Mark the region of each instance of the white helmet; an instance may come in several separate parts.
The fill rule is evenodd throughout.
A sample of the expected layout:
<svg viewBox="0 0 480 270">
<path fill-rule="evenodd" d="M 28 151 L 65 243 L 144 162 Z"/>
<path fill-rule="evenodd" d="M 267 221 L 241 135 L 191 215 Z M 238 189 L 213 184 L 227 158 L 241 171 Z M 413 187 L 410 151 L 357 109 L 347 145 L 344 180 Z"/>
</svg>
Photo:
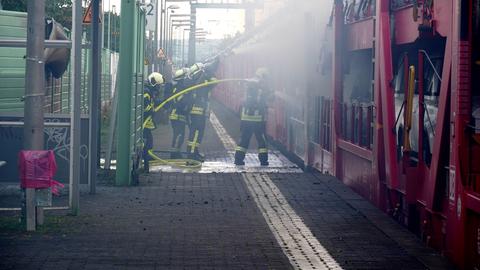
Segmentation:
<svg viewBox="0 0 480 270">
<path fill-rule="evenodd" d="M 156 72 L 152 72 L 148 77 L 148 82 L 149 82 L 151 86 L 156 86 L 164 83 L 164 81 L 163 77 L 160 73 Z"/>
<path fill-rule="evenodd" d="M 183 77 L 189 73 L 189 69 L 187 68 L 183 68 L 176 70 L 174 75 L 174 79 L 178 79 L 182 77 Z"/>
<path fill-rule="evenodd" d="M 197 63 L 193 64 L 190 68 L 190 73 L 192 74 L 204 68 L 204 64 L 199 62 L 200 63 Z"/>
<path fill-rule="evenodd" d="M 255 74 L 256 76 L 257 77 L 261 79 L 265 79 L 269 74 L 268 69 L 264 67 L 261 67 L 257 69 Z"/>
</svg>

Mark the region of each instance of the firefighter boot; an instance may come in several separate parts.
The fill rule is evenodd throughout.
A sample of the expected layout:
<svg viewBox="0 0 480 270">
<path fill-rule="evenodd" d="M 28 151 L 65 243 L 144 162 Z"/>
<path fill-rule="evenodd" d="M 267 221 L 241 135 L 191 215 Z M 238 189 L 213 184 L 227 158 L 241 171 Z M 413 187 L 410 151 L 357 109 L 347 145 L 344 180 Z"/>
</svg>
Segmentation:
<svg viewBox="0 0 480 270">
<path fill-rule="evenodd" d="M 261 166 L 267 166 L 269 165 L 268 158 L 268 154 L 266 153 L 259 153 L 258 156 Z"/>
<path fill-rule="evenodd" d="M 268 149 L 266 148 L 259 148 L 259 151 L 258 156 L 261 166 L 267 166 L 269 165 L 268 158 Z"/>
<path fill-rule="evenodd" d="M 235 153 L 235 160 L 234 164 L 237 165 L 245 165 L 244 159 L 245 157 L 245 152 L 241 151 L 240 152 L 237 148 L 237 151 Z"/>
</svg>

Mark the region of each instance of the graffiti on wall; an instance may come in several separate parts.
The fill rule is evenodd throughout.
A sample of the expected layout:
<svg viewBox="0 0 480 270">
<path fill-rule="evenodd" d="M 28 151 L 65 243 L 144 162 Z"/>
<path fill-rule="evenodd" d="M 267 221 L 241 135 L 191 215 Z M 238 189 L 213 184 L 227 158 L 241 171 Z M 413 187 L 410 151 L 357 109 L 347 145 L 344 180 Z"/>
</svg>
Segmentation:
<svg viewBox="0 0 480 270">
<path fill-rule="evenodd" d="M 46 144 L 47 148 L 53 151 L 58 159 L 60 158 L 68 162 L 70 159 L 70 133 L 68 127 L 50 127 L 44 129 Z M 80 146 L 80 158 L 85 161 L 88 157 L 88 147 L 85 143 Z M 46 122 L 50 122 L 59 123 L 59 119 L 47 119 Z"/>
<path fill-rule="evenodd" d="M 17 166 L 18 154 L 23 148 L 23 127 L 14 127 L 0 126 L 0 145 L 2 145 L 2 151 L 0 151 L 0 160 L 6 161 L 6 165 L 0 168 L 0 182 L 14 182 L 18 181 L 18 170 Z M 45 149 L 54 151 L 57 164 L 57 172 L 54 178 L 66 184 L 69 178 L 70 144 L 70 127 L 44 127 L 44 133 Z M 88 118 L 82 117 L 81 126 L 81 141 L 80 152 L 81 182 L 87 178 L 88 164 Z M 68 115 L 45 115 L 45 122 L 55 122 L 53 123 L 69 122 L 70 118 Z M 22 121 L 24 116 L 18 115 L 12 116 L 0 115 L 0 121 Z"/>
</svg>

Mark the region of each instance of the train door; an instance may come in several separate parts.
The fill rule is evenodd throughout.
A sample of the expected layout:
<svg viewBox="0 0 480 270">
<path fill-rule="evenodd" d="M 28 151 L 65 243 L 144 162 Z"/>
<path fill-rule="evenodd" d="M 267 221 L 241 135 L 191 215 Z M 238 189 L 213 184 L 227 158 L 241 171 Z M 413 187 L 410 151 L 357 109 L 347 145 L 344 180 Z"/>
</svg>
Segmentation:
<svg viewBox="0 0 480 270">
<path fill-rule="evenodd" d="M 397 145 L 397 157 L 399 161 L 405 157 L 408 164 L 415 165 L 419 162 L 424 162 L 428 167 L 431 162 L 434 135 L 436 124 L 436 118 L 438 110 L 438 100 L 440 88 L 443 57 L 439 55 L 430 55 L 426 50 L 420 50 L 415 54 L 403 53 L 398 62 L 396 75 L 394 80 Z"/>
<path fill-rule="evenodd" d="M 438 36 L 431 38 L 420 38 L 413 43 L 397 47 L 397 62 L 393 84 L 395 100 L 395 112 L 396 118 L 395 125 L 397 153 L 397 160 L 399 170 L 400 188 L 398 193 L 400 206 L 403 210 L 399 215 L 399 220 L 420 236 L 425 235 L 425 220 L 427 220 L 425 209 L 427 199 L 425 195 L 427 180 L 432 161 L 433 150 L 436 146 L 448 153 L 448 147 L 440 145 L 434 145 L 437 120 L 437 115 L 439 111 L 439 100 L 442 78 L 442 73 L 445 49 L 445 38 Z M 449 154 L 437 156 L 440 172 L 436 180 L 440 189 L 434 191 L 443 194 L 442 199 L 436 202 L 436 210 L 441 210 L 447 198 L 447 176 L 445 168 L 448 164 L 448 155 Z M 440 238 L 436 237 L 435 242 Z"/>
<path fill-rule="evenodd" d="M 332 82 L 332 69 L 333 63 L 332 59 L 333 37 L 333 30 L 331 25 L 327 25 L 324 30 L 323 34 L 307 36 L 310 40 L 306 43 L 305 59 L 306 81 L 307 95 L 305 104 L 307 104 L 308 109 L 306 113 L 308 147 L 305 161 L 306 165 L 313 167 L 323 172 L 333 173 L 333 163 L 331 151 L 331 120 L 332 100 L 331 96 Z M 311 26 L 316 25 L 307 20 L 307 25 Z"/>
</svg>

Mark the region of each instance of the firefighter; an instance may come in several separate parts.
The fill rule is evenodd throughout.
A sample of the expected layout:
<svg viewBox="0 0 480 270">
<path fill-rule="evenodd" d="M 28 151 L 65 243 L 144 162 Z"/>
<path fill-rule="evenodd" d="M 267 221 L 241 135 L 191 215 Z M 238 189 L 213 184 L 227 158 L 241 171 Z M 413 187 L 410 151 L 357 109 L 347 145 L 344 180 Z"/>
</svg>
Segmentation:
<svg viewBox="0 0 480 270">
<path fill-rule="evenodd" d="M 186 127 L 189 104 L 188 97 L 187 95 L 181 95 L 173 100 L 169 117 L 173 133 L 170 158 L 175 159 L 182 158 L 181 151 L 185 138 L 185 127 Z M 189 87 L 190 83 L 188 76 L 188 69 L 180 69 L 175 72 L 173 89 L 172 91 L 172 95 L 177 93 Z"/>
<path fill-rule="evenodd" d="M 191 102 L 192 102 L 189 114 L 189 136 L 187 144 L 187 152 L 190 159 L 194 159 L 200 161 L 204 161 L 204 156 L 200 154 L 199 149 L 203 139 L 206 123 L 206 121 L 210 114 L 209 110 L 210 106 L 210 100 L 211 90 L 215 87 L 212 85 L 201 88 L 191 93 Z M 193 72 L 190 76 L 194 84 L 198 84 L 216 80 L 213 76 L 216 70 L 217 63 L 213 63 L 205 65 L 201 64 L 195 64 L 192 68 Z"/>
<path fill-rule="evenodd" d="M 255 134 L 258 146 L 258 156 L 261 166 L 269 166 L 268 157 L 268 151 L 266 139 L 266 124 L 267 104 L 270 100 L 271 94 L 266 84 L 266 79 L 269 72 L 264 68 L 257 69 L 255 77 L 247 82 L 247 86 L 246 97 L 241 110 L 241 136 L 235 152 L 235 165 L 245 165 L 244 160 L 252 134 Z"/>
<path fill-rule="evenodd" d="M 160 96 L 160 91 L 162 86 L 164 82 L 163 76 L 158 72 L 154 72 L 149 75 L 145 84 L 144 91 L 144 111 L 143 118 L 144 116 L 143 129 L 144 145 L 143 150 L 144 168 L 145 172 L 149 173 L 149 166 L 150 156 L 148 152 L 149 150 L 153 149 L 153 141 L 152 130 L 156 128 L 154 120 L 154 114 L 155 102 Z"/>
</svg>

